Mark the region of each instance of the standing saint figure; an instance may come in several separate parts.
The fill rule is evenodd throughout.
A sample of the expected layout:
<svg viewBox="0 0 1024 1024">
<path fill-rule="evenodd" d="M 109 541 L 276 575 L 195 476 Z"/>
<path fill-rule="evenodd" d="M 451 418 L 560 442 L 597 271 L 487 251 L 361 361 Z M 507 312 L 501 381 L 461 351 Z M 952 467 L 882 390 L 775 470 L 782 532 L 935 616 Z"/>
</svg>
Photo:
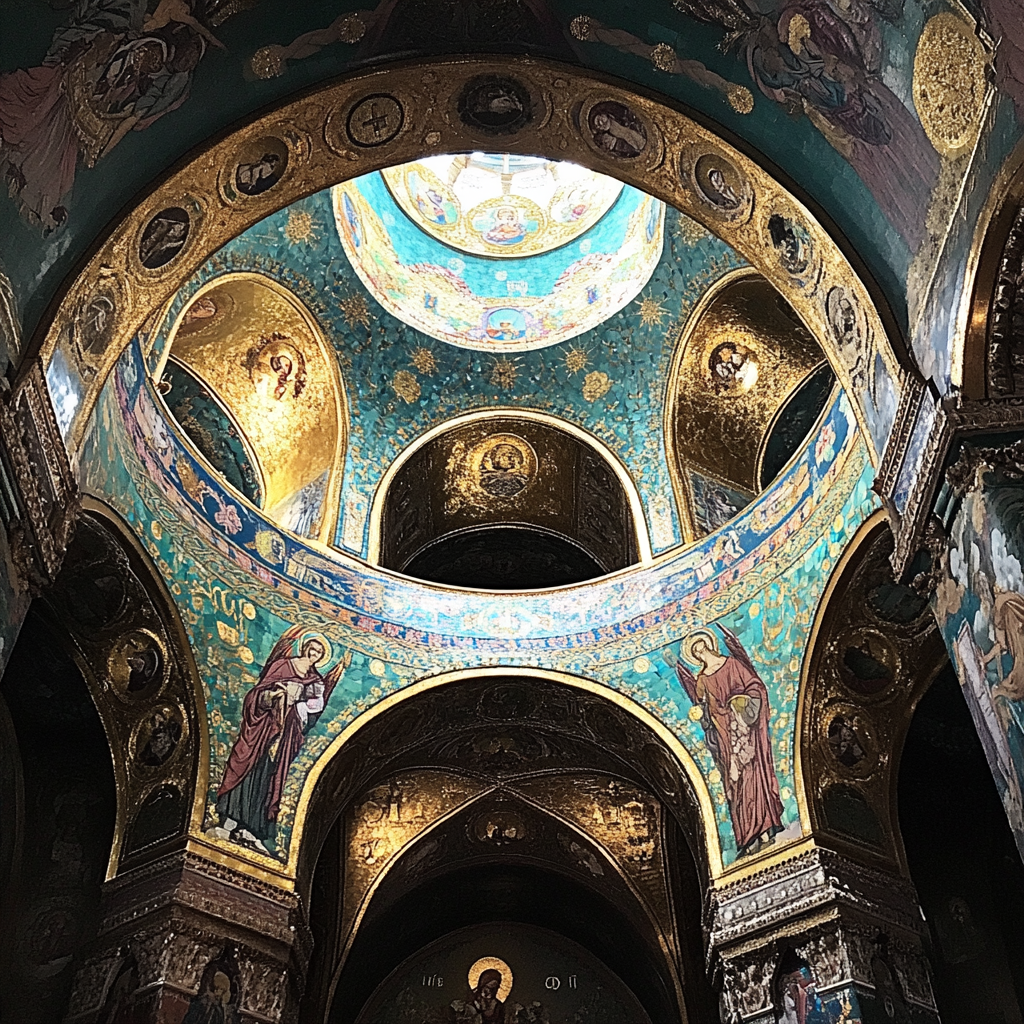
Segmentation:
<svg viewBox="0 0 1024 1024">
<path fill-rule="evenodd" d="M 739 856 L 756 853 L 783 829 L 781 818 L 783 810 L 768 731 L 770 707 L 766 688 L 738 638 L 719 624 L 729 654 L 720 654 L 716 635 L 708 629 L 697 630 L 683 641 L 682 653 L 685 660 L 700 667 L 696 677 L 670 648 L 665 651 L 665 659 L 675 670 L 679 680 L 699 714 L 708 747 L 721 774 L 730 812 Z"/>
<path fill-rule="evenodd" d="M 301 749 L 305 736 L 314 726 L 351 657 L 350 652 L 323 677 L 316 666 L 329 657 L 328 641 L 298 625 L 287 630 L 274 646 L 254 687 L 245 695 L 239 733 L 231 751 L 217 795 L 216 806 L 221 824 L 212 831 L 220 838 L 230 838 L 269 854 L 264 841 L 275 839 L 281 800 L 290 766 Z"/>
</svg>

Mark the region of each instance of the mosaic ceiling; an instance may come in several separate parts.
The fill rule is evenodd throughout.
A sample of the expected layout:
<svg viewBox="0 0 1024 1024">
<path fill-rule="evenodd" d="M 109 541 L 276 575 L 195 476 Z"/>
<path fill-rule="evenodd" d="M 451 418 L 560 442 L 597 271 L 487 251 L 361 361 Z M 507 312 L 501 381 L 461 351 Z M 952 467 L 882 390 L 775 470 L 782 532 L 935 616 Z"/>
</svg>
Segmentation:
<svg viewBox="0 0 1024 1024">
<path fill-rule="evenodd" d="M 346 255 L 365 287 L 388 312 L 430 337 L 456 345 L 490 351 L 516 352 L 557 344 L 593 329 L 630 303 L 647 284 L 662 254 L 665 204 L 615 180 L 570 164 L 506 154 L 474 154 L 464 157 L 442 156 L 362 177 L 337 187 L 333 194 L 336 223 Z"/>
<path fill-rule="evenodd" d="M 791 304 L 731 246 L 683 213 L 637 190 L 570 167 L 563 176 L 594 195 L 593 222 L 542 251 L 503 257 L 449 245 L 395 196 L 413 177 L 408 166 L 356 177 L 274 211 L 224 245 L 192 273 L 122 353 L 91 414 L 79 462 L 82 487 L 132 526 L 173 594 L 196 656 L 208 714 L 209 772 L 192 817 L 193 839 L 219 848 L 286 882 L 294 875 L 312 785 L 354 728 L 407 695 L 460 672 L 530 672 L 609 696 L 660 732 L 689 778 L 706 824 L 707 853 L 713 874 L 771 847 L 799 840 L 809 827 L 794 755 L 800 668 L 830 570 L 877 501 L 868 489 L 874 472 L 853 408 L 829 372 L 822 350 Z M 384 568 L 416 559 L 424 513 L 453 531 L 525 521 L 591 549 L 606 576 L 519 593 L 432 585 Z M 492 308 L 482 295 L 472 318 L 451 311 L 446 299 L 474 294 L 473 281 L 550 281 L 553 267 L 577 289 L 594 288 L 606 305 L 589 326 L 566 322 L 575 306 L 548 305 L 543 334 L 512 339 L 474 335 Z M 722 658 L 757 696 L 761 793 L 743 792 L 711 742 L 693 679 Z M 288 690 L 297 725 L 270 783 L 243 756 L 261 696 L 305 665 Z M 496 175 L 500 202 L 520 188 L 550 222 L 556 220 L 557 163 L 507 160 L 500 154 L 476 158 L 483 168 L 527 167 L 526 184 Z M 451 288 L 430 308 L 415 271 L 443 268 Z M 414 326 L 414 316 L 448 316 L 453 340 Z M 390 561 L 381 543 L 383 525 L 410 545 Z M 505 287 L 501 308 L 529 310 L 530 286 L 514 294 Z M 456 177 L 447 196 L 452 209 L 476 208 Z M 765 821 L 747 821 L 739 802 L 763 798 Z M 454 160 L 434 166 L 432 184 L 451 178 Z M 623 288 L 613 302 L 604 297 L 609 283 Z"/>
<path fill-rule="evenodd" d="M 451 420 L 514 408 L 585 432 L 615 473 L 628 480 L 641 559 L 708 532 L 739 512 L 761 488 L 754 464 L 771 439 L 779 410 L 824 356 L 788 304 L 729 246 L 688 217 L 638 190 L 571 164 L 499 154 L 472 154 L 404 165 L 351 180 L 273 214 L 222 248 L 179 291 L 143 345 L 176 423 L 213 468 L 285 529 L 375 559 L 388 469 Z M 512 243 L 513 255 L 482 254 L 490 227 L 476 232 L 481 210 L 529 210 L 538 237 Z M 777 468 L 794 452 L 829 397 L 820 388 L 816 405 L 802 421 L 803 431 L 789 439 Z M 428 224 L 416 200 L 430 213 L 433 192 L 451 224 Z M 505 522 L 512 507 L 495 499 L 480 521 Z M 737 454 L 716 455 L 725 423 Z M 183 371 L 193 374 L 207 397 L 191 393 Z M 735 314 L 735 289 L 755 289 Z M 443 240 L 448 228 L 463 232 L 458 246 Z"/>
</svg>

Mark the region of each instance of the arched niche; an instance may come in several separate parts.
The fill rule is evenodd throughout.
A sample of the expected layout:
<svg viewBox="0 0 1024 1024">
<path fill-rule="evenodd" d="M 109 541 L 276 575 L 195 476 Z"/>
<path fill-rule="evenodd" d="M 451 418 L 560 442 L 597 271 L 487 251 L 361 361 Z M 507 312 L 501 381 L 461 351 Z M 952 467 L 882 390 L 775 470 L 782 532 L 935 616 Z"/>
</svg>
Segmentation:
<svg viewBox="0 0 1024 1024">
<path fill-rule="evenodd" d="M 382 566 L 435 582 L 493 590 L 526 589 L 575 583 L 626 568 L 651 554 L 639 498 L 627 471 L 609 451 L 582 431 L 549 417 L 495 413 L 468 417 L 434 432 L 404 453 L 381 482 L 371 520 L 374 533 L 370 552 Z"/>
<path fill-rule="evenodd" d="M 713 532 L 749 504 L 778 474 L 801 447 L 831 398 L 835 377 L 823 351 L 790 304 L 768 280 L 752 269 L 742 269 L 723 276 L 697 304 L 679 336 L 668 381 L 665 412 L 665 437 L 670 472 L 687 539 L 692 540 Z"/>
<path fill-rule="evenodd" d="M 202 794 L 197 792 L 197 782 L 205 770 L 209 750 L 205 701 L 189 642 L 172 598 L 146 550 L 115 513 L 94 499 L 86 498 L 60 574 L 40 602 L 47 617 L 62 624 L 75 664 L 83 675 L 102 722 L 113 761 L 117 792 L 117 823 L 105 871 L 107 879 L 183 847 L 190 823 L 202 810 Z"/>
<path fill-rule="evenodd" d="M 333 184 L 438 152 L 473 152 L 493 147 L 497 136 L 503 151 L 568 160 L 614 176 L 675 207 L 719 236 L 779 290 L 819 341 L 851 398 L 874 460 L 879 457 L 902 390 L 901 349 L 894 348 L 895 329 L 880 315 L 871 291 L 837 241 L 810 210 L 754 160 L 679 111 L 568 66 L 540 59 L 507 57 L 428 61 L 355 74 L 284 105 L 212 144 L 164 180 L 115 225 L 67 291 L 42 339 L 41 352 L 59 420 L 72 450 L 82 442 L 89 414 L 115 359 L 156 310 L 165 307 L 181 284 L 232 238 L 278 209 Z M 468 99 L 484 80 L 505 81 L 514 78 L 518 109 L 529 113 L 497 128 L 474 116 Z M 266 187 L 247 195 L 235 187 L 241 164 L 252 161 L 253 139 L 280 157 Z M 609 109 L 642 127 L 633 136 L 643 142 L 623 152 L 603 145 L 599 127 Z M 877 384 L 871 389 L 854 386 L 865 371 Z"/>
<path fill-rule="evenodd" d="M 808 808 L 813 831 L 839 848 L 848 847 L 852 855 L 906 872 L 906 864 L 899 832 L 895 797 L 898 757 L 915 705 L 948 658 L 927 599 L 894 578 L 890 561 L 894 540 L 881 510 L 864 523 L 837 564 L 819 608 L 813 634 L 814 639 L 804 661 L 797 717 L 797 779 Z"/>
<path fill-rule="evenodd" d="M 490 920 L 485 901 L 469 899 L 471 877 L 480 881 L 479 893 L 516 875 L 507 912 L 515 919 L 553 929 L 587 945 L 600 958 L 630 960 L 629 943 L 636 947 L 630 987 L 662 992 L 648 1010 L 654 1020 L 679 1019 L 684 1004 L 696 1020 L 714 1004 L 702 975 L 701 893 L 710 869 L 701 856 L 705 819 L 683 765 L 661 736 L 615 701 L 538 675 L 495 673 L 466 675 L 404 699 L 357 730 L 326 765 L 311 794 L 298 866 L 297 889 L 309 901 L 316 944 L 305 1011 L 322 1020 L 333 1003 L 338 1021 L 353 1018 L 379 981 L 406 956 L 452 929 Z M 453 892 L 451 913 L 426 914 L 412 906 L 434 906 L 441 890 Z M 583 916 L 559 929 L 559 913 L 568 913 L 574 902 L 588 905 Z M 615 918 L 623 926 L 615 930 L 599 923 Z M 406 921 L 401 937 L 393 928 Z"/>
<path fill-rule="evenodd" d="M 953 382 L 960 385 L 965 396 L 973 399 L 1006 397 L 1024 394 L 1024 256 L 1024 145 L 1018 145 L 1000 172 L 977 224 L 967 272 L 967 301 L 961 304 L 952 372 Z"/>
<path fill-rule="evenodd" d="M 115 841 L 119 797 L 116 785 L 116 761 L 84 675 L 75 658 L 75 642 L 66 625 L 39 598 L 31 605 L 0 682 L 0 799 L 0 827 L 4 836 L 0 868 L 0 1001 L 4 1019 L 37 1024 L 63 1019 L 79 959 L 101 925 L 101 891 Z"/>
<path fill-rule="evenodd" d="M 154 378 L 171 416 L 202 456 L 226 481 L 277 524 L 297 534 L 330 542 L 336 526 L 348 431 L 346 401 L 336 359 L 312 314 L 294 294 L 266 275 L 235 272 L 219 276 L 198 289 L 176 317 Z"/>
</svg>

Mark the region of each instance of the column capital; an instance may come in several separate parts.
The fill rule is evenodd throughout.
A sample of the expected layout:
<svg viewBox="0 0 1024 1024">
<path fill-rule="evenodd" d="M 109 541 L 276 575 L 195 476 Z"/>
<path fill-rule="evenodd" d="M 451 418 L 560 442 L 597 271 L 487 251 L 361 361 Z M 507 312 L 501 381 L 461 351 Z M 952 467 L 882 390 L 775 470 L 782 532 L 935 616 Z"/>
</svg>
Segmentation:
<svg viewBox="0 0 1024 1024">
<path fill-rule="evenodd" d="M 123 874 L 104 885 L 103 917 L 92 955 L 78 972 L 67 1021 L 82 1024 L 99 1021 L 112 985 L 122 965 L 130 961 L 137 967 L 138 984 L 134 1004 L 140 1020 L 161 1020 L 174 1006 L 180 1014 L 199 992 L 205 968 L 213 960 L 229 960 L 237 969 L 241 1015 L 244 1020 L 275 1022 L 294 1020 L 312 950 L 312 939 L 299 896 L 191 852 L 182 850 Z"/>
</svg>

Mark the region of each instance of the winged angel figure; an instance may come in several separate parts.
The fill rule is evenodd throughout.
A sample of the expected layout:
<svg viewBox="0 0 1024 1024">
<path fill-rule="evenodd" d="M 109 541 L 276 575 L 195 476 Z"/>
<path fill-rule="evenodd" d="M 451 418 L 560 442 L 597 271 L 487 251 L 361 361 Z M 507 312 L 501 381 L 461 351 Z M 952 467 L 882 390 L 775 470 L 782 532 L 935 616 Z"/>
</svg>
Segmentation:
<svg viewBox="0 0 1024 1024">
<path fill-rule="evenodd" d="M 670 647 L 664 655 L 693 704 L 690 717 L 701 722 L 709 750 L 721 775 L 729 807 L 739 855 L 756 853 L 782 830 L 782 806 L 768 729 L 770 709 L 766 687 L 736 635 L 718 623 L 728 651 L 726 657 L 720 653 L 716 634 L 709 629 L 696 630 L 683 640 L 680 659 Z M 686 662 L 699 667 L 695 676 Z"/>
<path fill-rule="evenodd" d="M 212 834 L 249 846 L 263 853 L 270 853 L 264 842 L 276 839 L 278 813 L 289 769 L 304 743 L 304 737 L 315 725 L 352 658 L 350 650 L 323 676 L 316 667 L 331 660 L 330 644 L 323 635 L 297 624 L 286 631 L 275 644 L 254 686 L 245 695 L 239 733 L 232 748 L 217 795 L 216 807 L 220 822 Z"/>
<path fill-rule="evenodd" d="M 24 218 L 51 231 L 67 219 L 66 197 L 72 187 L 79 158 L 89 167 L 111 150 L 131 131 L 145 129 L 165 114 L 179 107 L 188 96 L 192 77 L 209 44 L 223 48 L 204 21 L 219 21 L 217 0 L 160 0 L 149 13 L 147 0 L 79 0 L 69 22 L 56 31 L 41 65 L 0 74 L 0 171 Z"/>
</svg>

